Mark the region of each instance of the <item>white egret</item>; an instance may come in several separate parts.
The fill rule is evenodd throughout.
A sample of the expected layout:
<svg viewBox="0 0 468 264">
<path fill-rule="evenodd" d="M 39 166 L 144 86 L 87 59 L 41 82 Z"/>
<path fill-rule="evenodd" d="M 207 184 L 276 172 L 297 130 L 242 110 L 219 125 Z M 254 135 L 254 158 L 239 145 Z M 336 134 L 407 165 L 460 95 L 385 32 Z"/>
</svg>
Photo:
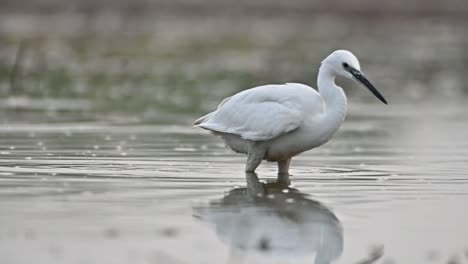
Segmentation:
<svg viewBox="0 0 468 264">
<path fill-rule="evenodd" d="M 297 83 L 276 84 L 260 86 L 243 91 L 223 100 L 219 105 L 216 110 L 194 121 L 194 126 L 212 131 L 215 135 L 220 135 L 231 149 L 239 153 L 247 154 L 245 172 L 254 172 L 263 160 L 278 162 L 278 174 L 288 174 L 291 158 L 303 152 L 320 146 L 330 140 L 345 118 L 347 107 L 347 99 L 342 88 L 336 85 L 334 81 L 336 76 L 340 76 L 358 81 L 367 87 L 378 99 L 387 104 L 384 98 L 360 71 L 360 65 L 358 60 L 351 52 L 344 50 L 336 50 L 322 61 L 317 78 L 318 91 L 306 85 Z"/>
</svg>

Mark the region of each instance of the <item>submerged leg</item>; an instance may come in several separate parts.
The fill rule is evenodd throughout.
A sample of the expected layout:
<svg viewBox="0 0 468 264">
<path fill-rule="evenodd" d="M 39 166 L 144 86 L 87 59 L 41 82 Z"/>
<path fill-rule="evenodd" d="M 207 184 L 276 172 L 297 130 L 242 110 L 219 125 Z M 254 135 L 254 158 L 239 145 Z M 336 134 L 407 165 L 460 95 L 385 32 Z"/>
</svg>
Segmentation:
<svg viewBox="0 0 468 264">
<path fill-rule="evenodd" d="M 245 175 L 246 175 L 247 187 L 248 194 L 252 196 L 261 195 L 265 194 L 265 188 L 264 184 L 260 182 L 258 177 L 256 173 L 250 172 L 246 172 Z"/>
<path fill-rule="evenodd" d="M 291 158 L 286 160 L 280 161 L 278 163 L 278 175 L 281 175 L 286 174 L 284 175 L 289 175 L 289 170 L 291 159 Z"/>
<path fill-rule="evenodd" d="M 256 142 L 251 142 L 248 147 L 248 150 L 247 159 L 245 171 L 248 172 L 254 172 L 257 167 L 259 166 L 263 159 L 265 155 L 266 150 L 262 143 Z"/>
<path fill-rule="evenodd" d="M 277 181 L 280 182 L 284 183 L 289 184 L 289 169 L 291 161 L 291 158 L 286 160 L 280 161 L 278 163 L 278 176 Z"/>
</svg>

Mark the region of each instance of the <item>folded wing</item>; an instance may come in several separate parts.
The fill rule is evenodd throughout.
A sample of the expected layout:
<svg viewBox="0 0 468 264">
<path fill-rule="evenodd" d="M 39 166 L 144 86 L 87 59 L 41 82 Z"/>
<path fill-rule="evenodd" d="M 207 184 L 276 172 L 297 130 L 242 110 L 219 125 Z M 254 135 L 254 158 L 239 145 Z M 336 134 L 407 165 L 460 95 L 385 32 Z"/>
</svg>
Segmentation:
<svg viewBox="0 0 468 264">
<path fill-rule="evenodd" d="M 270 140 L 296 129 L 300 126 L 304 119 L 302 105 L 298 99 L 294 96 L 285 87 L 288 85 L 267 85 L 244 91 L 224 100 L 219 106 L 217 110 L 199 119 L 195 122 L 195 126 L 221 133 L 235 134 L 247 140 L 258 141 Z"/>
</svg>

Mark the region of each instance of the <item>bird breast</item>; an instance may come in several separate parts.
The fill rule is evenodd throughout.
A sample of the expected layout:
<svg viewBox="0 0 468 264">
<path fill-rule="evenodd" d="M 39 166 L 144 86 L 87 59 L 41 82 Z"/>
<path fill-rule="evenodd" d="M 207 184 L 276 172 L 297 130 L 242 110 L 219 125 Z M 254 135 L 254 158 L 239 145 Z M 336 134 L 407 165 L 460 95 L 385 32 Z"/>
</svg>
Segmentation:
<svg viewBox="0 0 468 264">
<path fill-rule="evenodd" d="M 297 129 L 274 139 L 269 144 L 266 159 L 272 161 L 279 161 L 291 158 L 303 152 L 320 146 L 329 141 L 337 131 L 344 119 L 344 114 L 340 115 L 326 112 L 306 118 L 301 126 Z"/>
</svg>

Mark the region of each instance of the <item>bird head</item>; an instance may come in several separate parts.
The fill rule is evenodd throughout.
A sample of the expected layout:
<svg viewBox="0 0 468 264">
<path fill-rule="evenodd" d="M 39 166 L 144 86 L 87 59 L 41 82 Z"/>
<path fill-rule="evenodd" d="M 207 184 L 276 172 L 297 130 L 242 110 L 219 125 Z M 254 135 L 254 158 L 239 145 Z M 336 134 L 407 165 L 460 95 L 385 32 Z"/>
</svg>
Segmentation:
<svg viewBox="0 0 468 264">
<path fill-rule="evenodd" d="M 380 93 L 371 83 L 361 72 L 360 64 L 358 60 L 353 53 L 346 50 L 336 50 L 321 62 L 323 66 L 328 66 L 336 75 L 351 79 L 358 82 L 362 84 L 367 88 L 381 101 L 386 104 L 387 104 L 386 100 Z"/>
</svg>

